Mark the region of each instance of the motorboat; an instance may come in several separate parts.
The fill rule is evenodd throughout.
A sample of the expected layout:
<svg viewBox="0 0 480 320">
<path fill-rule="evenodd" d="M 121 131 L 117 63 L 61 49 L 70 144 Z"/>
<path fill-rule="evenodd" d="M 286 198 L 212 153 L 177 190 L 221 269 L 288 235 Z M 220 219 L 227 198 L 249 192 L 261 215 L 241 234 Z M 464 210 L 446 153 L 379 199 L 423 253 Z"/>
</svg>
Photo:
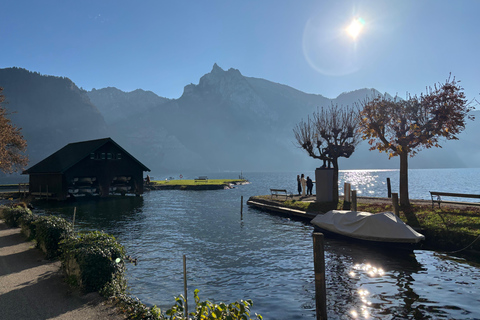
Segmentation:
<svg viewBox="0 0 480 320">
<path fill-rule="evenodd" d="M 319 214 L 310 222 L 315 226 L 324 231 L 359 240 L 382 244 L 416 244 L 425 239 L 425 236 L 417 232 L 413 228 L 406 224 L 397 216 L 392 212 L 387 212 L 375 213 L 341 210 L 331 210 L 324 214 Z"/>
</svg>

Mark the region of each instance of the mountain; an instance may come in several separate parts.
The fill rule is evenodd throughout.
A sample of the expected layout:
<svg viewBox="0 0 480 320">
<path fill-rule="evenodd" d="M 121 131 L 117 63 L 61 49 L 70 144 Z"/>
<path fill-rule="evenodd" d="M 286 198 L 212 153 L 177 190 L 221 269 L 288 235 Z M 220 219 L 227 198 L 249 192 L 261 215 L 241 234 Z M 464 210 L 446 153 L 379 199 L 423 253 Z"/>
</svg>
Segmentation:
<svg viewBox="0 0 480 320">
<path fill-rule="evenodd" d="M 309 158 L 307 154 L 295 145 L 293 130 L 296 124 L 309 116 L 320 107 L 351 105 L 381 93 L 374 89 L 361 89 L 340 94 L 336 99 L 330 99 L 318 94 L 308 94 L 285 85 L 262 79 L 243 76 L 239 70 L 233 69 L 224 70 L 215 64 L 210 72 L 201 77 L 198 84 L 187 84 L 182 95 L 179 99 L 167 99 L 140 89 L 130 92 L 124 92 L 112 87 L 89 91 L 80 90 L 70 79 L 41 75 L 17 68 L 0 69 L 0 86 L 4 86 L 9 110 L 18 112 L 11 116 L 17 126 L 21 127 L 29 145 L 28 150 L 32 164 L 70 142 L 110 136 L 152 170 L 152 174 L 206 173 L 216 171 L 305 171 L 320 166 L 320 161 Z M 442 148 L 423 150 L 410 160 L 410 168 L 456 167 L 478 167 L 480 156 L 479 140 L 480 126 L 475 122 L 470 122 L 458 141 L 441 142 Z M 398 158 L 388 160 L 388 156 L 377 151 L 369 151 L 369 146 L 363 141 L 349 159 L 340 159 L 340 169 L 366 169 L 399 168 Z"/>
<path fill-rule="evenodd" d="M 169 99 L 157 96 L 157 95 L 150 91 L 145 91 L 141 89 L 138 89 L 128 93 L 112 87 L 109 87 L 97 90 L 95 89 L 87 93 L 90 100 L 99 110 L 107 124 L 111 125 L 142 112 L 150 108 L 156 107 L 169 101 Z"/>
<path fill-rule="evenodd" d="M 10 118 L 16 126 L 22 128 L 22 133 L 28 144 L 27 151 L 29 155 L 30 164 L 34 164 L 67 144 L 71 142 L 100 138 L 108 135 L 105 121 L 96 106 L 92 104 L 85 91 L 78 88 L 70 79 L 66 78 L 42 75 L 19 68 L 0 69 L 0 86 L 4 88 L 3 93 L 6 99 L 5 107 L 11 112 Z"/>
</svg>

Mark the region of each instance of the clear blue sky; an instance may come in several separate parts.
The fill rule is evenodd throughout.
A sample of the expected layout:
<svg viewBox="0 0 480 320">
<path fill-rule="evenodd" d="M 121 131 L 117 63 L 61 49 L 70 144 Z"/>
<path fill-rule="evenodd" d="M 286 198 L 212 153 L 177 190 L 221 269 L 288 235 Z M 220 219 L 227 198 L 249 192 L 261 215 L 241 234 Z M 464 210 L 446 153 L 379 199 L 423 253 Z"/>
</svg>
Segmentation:
<svg viewBox="0 0 480 320">
<path fill-rule="evenodd" d="M 124 1 L 114 0 L 76 1 L 42 1 L 4 0 L 0 8 L 0 68 L 16 66 L 43 74 L 68 77 L 79 86 L 87 90 L 112 86 L 128 92 L 139 88 L 170 98 L 180 97 L 186 84 L 195 83 L 217 63 L 223 69 L 236 68 L 245 76 L 262 78 L 291 86 L 304 92 L 321 94 L 332 99 L 343 92 L 368 87 L 404 97 L 406 92 L 420 93 L 425 91 L 425 87 L 446 80 L 450 72 L 460 80 L 468 99 L 480 98 L 480 1 L 424 0 L 374 1 L 277 0 L 207 1 Z M 361 32 L 354 41 L 345 30 L 354 18 L 361 18 L 364 23 Z"/>
</svg>

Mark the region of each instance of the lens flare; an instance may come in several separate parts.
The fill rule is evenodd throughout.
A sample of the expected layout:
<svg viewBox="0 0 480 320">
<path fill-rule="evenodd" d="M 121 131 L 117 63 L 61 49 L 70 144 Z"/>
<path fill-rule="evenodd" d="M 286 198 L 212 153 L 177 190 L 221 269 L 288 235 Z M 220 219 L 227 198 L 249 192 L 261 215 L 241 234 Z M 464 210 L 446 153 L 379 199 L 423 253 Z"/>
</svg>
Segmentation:
<svg viewBox="0 0 480 320">
<path fill-rule="evenodd" d="M 355 41 L 363 29 L 365 22 L 362 18 L 355 18 L 351 23 L 346 29 L 347 33 L 351 36 L 349 37 L 353 38 Z"/>
</svg>

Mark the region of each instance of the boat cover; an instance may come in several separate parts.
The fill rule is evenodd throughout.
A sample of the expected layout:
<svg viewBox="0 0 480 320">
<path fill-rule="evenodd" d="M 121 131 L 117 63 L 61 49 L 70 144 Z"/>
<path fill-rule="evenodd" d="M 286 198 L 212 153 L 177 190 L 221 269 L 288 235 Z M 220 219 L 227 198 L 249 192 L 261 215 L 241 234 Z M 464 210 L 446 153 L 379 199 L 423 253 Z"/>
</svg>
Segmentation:
<svg viewBox="0 0 480 320">
<path fill-rule="evenodd" d="M 319 214 L 310 222 L 324 230 L 336 233 L 358 239 L 385 242 L 412 243 L 417 243 L 425 238 L 423 235 L 415 231 L 392 212 L 385 212 L 374 214 L 366 212 L 362 212 L 341 210 L 332 210 L 324 214 Z"/>
</svg>

